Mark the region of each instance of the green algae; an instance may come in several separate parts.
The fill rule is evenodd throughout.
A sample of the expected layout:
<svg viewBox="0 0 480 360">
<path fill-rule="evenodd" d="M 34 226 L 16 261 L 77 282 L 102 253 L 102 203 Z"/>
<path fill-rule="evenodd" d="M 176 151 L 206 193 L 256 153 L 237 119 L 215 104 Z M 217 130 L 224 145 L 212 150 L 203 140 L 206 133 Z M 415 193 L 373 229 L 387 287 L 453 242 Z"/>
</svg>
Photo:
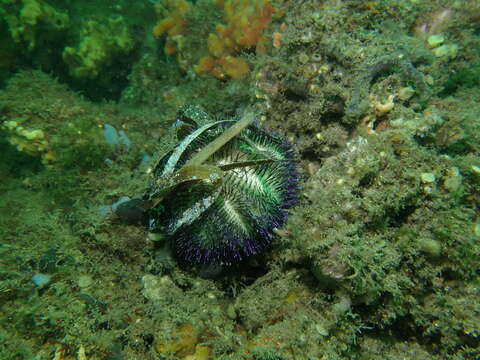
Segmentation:
<svg viewBox="0 0 480 360">
<path fill-rule="evenodd" d="M 185 358 L 174 352 L 159 352 L 153 344 L 173 342 L 186 323 L 199 334 L 197 341 L 211 348 L 210 359 L 474 359 L 479 357 L 480 320 L 478 266 L 479 255 L 480 131 L 478 96 L 478 4 L 467 0 L 462 9 L 455 1 L 329 1 L 280 2 L 285 14 L 268 32 L 282 32 L 282 45 L 250 59 L 253 70 L 251 77 L 237 81 L 220 81 L 180 70 L 174 58 L 158 53 L 163 44 L 148 37 L 156 20 L 147 2 L 81 2 L 48 1 L 48 5 L 62 12 L 69 10 L 69 21 L 60 32 L 45 25 L 46 33 L 32 28 L 36 44 L 55 44 L 56 54 L 8 36 L 8 24 L 0 19 L 1 77 L 10 79 L 0 91 L 0 125 L 19 118 L 25 128 L 44 130 L 57 157 L 46 167 L 38 154 L 26 154 L 7 142 L 11 134 L 2 127 L 0 145 L 0 359 L 53 359 L 56 352 L 65 351 L 65 358 L 76 359 L 82 347 L 90 359 L 128 359 Z M 145 229 L 122 224 L 98 211 L 100 205 L 112 204 L 125 194 L 140 194 L 148 174 L 138 167 L 142 153 L 153 154 L 167 148 L 179 105 L 198 104 L 221 118 L 251 104 L 267 126 L 286 135 L 296 145 L 305 179 L 300 203 L 292 210 L 288 224 L 279 232 L 269 253 L 228 270 L 204 269 L 200 274 L 182 271 L 174 262 L 167 247 L 155 250 Z M 136 44 L 126 61 L 101 65 L 97 80 L 78 81 L 69 76 L 60 56 L 64 47 L 76 44 L 82 23 L 94 9 L 107 17 L 122 14 Z M 199 14 L 189 14 L 192 32 L 187 36 L 185 54 L 192 65 L 206 49 L 205 37 L 222 16 L 208 1 L 199 1 Z M 444 8 L 453 11 L 440 30 L 448 42 L 460 45 L 456 59 L 436 58 L 422 36 L 415 36 L 413 30 Z M 127 152 L 109 148 L 102 138 L 102 125 L 109 124 L 126 131 L 134 146 Z M 109 93 L 121 103 L 92 102 L 69 90 L 70 86 L 98 100 Z M 49 272 L 51 282 L 38 289 L 30 279 L 36 272 Z M 4 0 L 0 7 L 18 15 L 21 1 L 6 9 Z M 390 111 L 380 111 L 391 95 L 395 96 Z M 381 59 L 393 59 L 400 52 L 406 56 L 400 63 Z M 407 87 L 416 90 L 406 98 L 399 95 Z M 55 266 L 42 266 L 53 252 Z M 28 70 L 14 75 L 16 62 Z M 86 276 L 94 281 L 87 287 L 81 285 Z M 44 72 L 54 73 L 65 86 Z M 103 89 L 93 96 L 97 84 Z M 124 17 L 127 8 L 133 16 Z"/>
</svg>

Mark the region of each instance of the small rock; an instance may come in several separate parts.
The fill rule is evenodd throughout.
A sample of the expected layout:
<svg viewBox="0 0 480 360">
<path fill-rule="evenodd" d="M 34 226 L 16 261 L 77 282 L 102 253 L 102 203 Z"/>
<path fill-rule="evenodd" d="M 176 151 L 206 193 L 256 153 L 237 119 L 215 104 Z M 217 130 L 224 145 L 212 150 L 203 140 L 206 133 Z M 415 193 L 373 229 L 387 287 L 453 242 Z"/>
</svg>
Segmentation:
<svg viewBox="0 0 480 360">
<path fill-rule="evenodd" d="M 474 225 L 474 232 L 477 237 L 480 237 L 480 223 L 478 223 Z"/>
<path fill-rule="evenodd" d="M 118 144 L 119 140 L 119 136 L 118 132 L 113 126 L 109 124 L 105 124 L 103 130 L 103 135 L 106 142 L 110 145 L 115 146 Z"/>
<path fill-rule="evenodd" d="M 457 56 L 458 52 L 458 45 L 452 44 L 448 44 L 446 45 L 442 45 L 438 47 L 433 50 L 434 55 L 438 57 L 442 57 L 450 59 L 453 59 Z"/>
<path fill-rule="evenodd" d="M 431 183 L 435 182 L 436 178 L 434 174 L 432 173 L 422 173 L 421 176 L 421 181 L 424 183 Z"/>
<path fill-rule="evenodd" d="M 429 238 L 419 238 L 418 243 L 420 250 L 430 257 L 436 257 L 440 255 L 441 251 L 441 244 L 436 240 Z"/>
<path fill-rule="evenodd" d="M 415 93 L 415 89 L 409 86 L 407 86 L 400 89 L 399 88 L 398 94 L 398 98 L 403 101 L 409 100 Z"/>
<path fill-rule="evenodd" d="M 452 167 L 448 169 L 447 168 L 446 174 L 444 178 L 444 188 L 448 191 L 452 193 L 453 193 L 457 192 L 460 188 L 461 187 L 463 178 L 458 168 L 456 167 Z"/>
<path fill-rule="evenodd" d="M 32 276 L 31 280 L 37 287 L 41 288 L 45 286 L 49 283 L 51 279 L 51 275 L 39 273 L 37 273 Z"/>
<path fill-rule="evenodd" d="M 233 304 L 231 304 L 227 307 L 227 311 L 226 312 L 228 317 L 232 320 L 236 319 L 237 315 L 235 307 Z"/>
<path fill-rule="evenodd" d="M 78 286 L 82 289 L 85 289 L 89 287 L 93 284 L 93 279 L 89 276 L 85 275 L 81 275 L 78 279 L 77 284 L 78 282 Z"/>
<path fill-rule="evenodd" d="M 175 297 L 180 295 L 181 291 L 173 282 L 168 276 L 159 277 L 149 274 L 142 277 L 143 287 L 143 295 L 148 299 L 152 301 L 159 301 L 163 299 L 167 296 Z"/>
<path fill-rule="evenodd" d="M 317 324 L 316 323 L 315 328 L 319 335 L 323 336 L 324 337 L 329 335 L 329 330 L 322 324 Z"/>
<path fill-rule="evenodd" d="M 435 48 L 441 45 L 445 41 L 445 37 L 443 35 L 439 34 L 435 34 L 430 36 L 429 36 L 427 40 L 428 46 L 431 48 Z"/>
</svg>

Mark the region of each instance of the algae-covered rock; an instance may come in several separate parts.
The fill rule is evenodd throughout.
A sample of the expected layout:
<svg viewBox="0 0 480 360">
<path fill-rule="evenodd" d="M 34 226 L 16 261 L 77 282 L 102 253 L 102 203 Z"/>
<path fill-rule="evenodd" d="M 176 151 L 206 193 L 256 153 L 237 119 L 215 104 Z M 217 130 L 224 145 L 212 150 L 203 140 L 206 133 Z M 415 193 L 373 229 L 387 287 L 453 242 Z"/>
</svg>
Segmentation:
<svg viewBox="0 0 480 360">
<path fill-rule="evenodd" d="M 479 106 L 471 103 L 469 108 L 455 109 L 450 100 L 437 101 L 438 108 L 429 108 L 420 115 L 404 113 L 402 122 L 394 121 L 380 133 L 361 139 L 352 139 L 342 152 L 325 160 L 321 167 L 307 180 L 305 187 L 306 205 L 295 209 L 287 228 L 295 247 L 310 260 L 311 271 L 323 288 L 346 291 L 357 309 L 375 308 L 374 312 L 362 315 L 364 321 L 375 323 L 378 328 L 396 328 L 395 319 L 409 317 L 415 320 L 415 327 L 422 329 L 425 340 L 437 336 L 445 339 L 438 347 L 444 351 L 455 344 L 468 344 L 478 331 L 478 326 L 471 326 L 471 320 L 480 318 L 478 310 L 454 310 L 455 316 L 446 319 L 439 304 L 442 300 L 447 303 L 470 302 L 471 290 L 476 281 L 476 263 L 480 248 L 474 238 L 474 225 L 478 216 L 469 201 L 476 195 L 466 193 L 478 187 L 478 180 L 460 175 L 471 171 L 470 162 L 465 158 L 445 156 L 429 145 L 444 127 L 451 128 L 456 117 L 471 118 Z M 471 125 L 462 127 L 466 138 L 476 137 L 475 121 Z M 445 291 L 450 278 L 444 272 L 450 273 L 458 291 Z M 475 151 L 473 147 L 465 147 L 465 151 L 474 155 Z M 430 296 L 432 301 L 419 300 Z"/>
<path fill-rule="evenodd" d="M 72 76 L 77 78 L 92 79 L 97 77 L 104 66 L 110 65 L 114 58 L 128 54 L 134 48 L 134 41 L 126 24 L 125 19 L 121 16 L 115 16 L 100 20 L 95 18 L 84 21 L 80 30 L 78 44 L 74 46 L 67 46 L 63 51 L 63 59 L 68 65 Z"/>
<path fill-rule="evenodd" d="M 6 89 L 0 92 L 0 101 L 4 106 L 0 123 L 0 130 L 5 134 L 8 141 L 19 151 L 35 156 L 39 156 L 44 164 L 49 165 L 60 162 L 64 163 L 76 160 L 77 164 L 98 163 L 100 154 L 105 153 L 106 148 L 99 129 L 100 124 L 98 114 L 85 102 L 81 98 L 47 75 L 38 71 L 27 71 L 19 73 L 8 81 Z"/>
<path fill-rule="evenodd" d="M 9 32 L 16 43 L 25 43 L 29 51 L 33 50 L 42 39 L 46 39 L 54 34 L 64 30 L 69 26 L 70 19 L 67 13 L 59 10 L 45 2 L 40 0 L 2 0 L 0 3 L 0 13 L 5 19 L 8 25 Z"/>
<path fill-rule="evenodd" d="M 287 360 L 304 359 L 362 360 L 399 359 L 442 360 L 479 359 L 480 321 L 478 262 L 480 255 L 480 124 L 478 120 L 479 6 L 475 0 L 295 1 L 188 1 L 196 11 L 188 11 L 177 49 L 178 61 L 163 53 L 164 39 L 150 36 L 156 20 L 152 1 L 99 0 L 0 0 L 0 21 L 2 66 L 41 67 L 48 63 L 58 81 L 37 71 L 23 71 L 13 76 L 0 91 L 0 263 L 0 340 L 0 359 L 218 359 Z M 100 214 L 101 204 L 114 204 L 125 195 L 141 194 L 151 164 L 139 168 L 141 154 L 161 152 L 172 138 L 166 129 L 175 121 L 178 105 L 198 104 L 222 119 L 240 114 L 245 107 L 254 107 L 262 125 L 286 136 L 298 149 L 299 166 L 305 170 L 298 205 L 291 210 L 287 226 L 275 230 L 270 251 L 231 267 L 199 269 L 198 274 L 174 262 L 167 241 L 147 241 L 147 231 Z M 208 51 L 208 36 L 222 20 L 221 4 L 268 4 L 283 10 L 265 30 L 265 52 L 256 55 L 253 48 L 244 51 L 255 78 L 231 80 L 197 76 L 190 68 Z M 67 9 L 70 20 L 63 31 L 46 24 L 35 6 Z M 117 94 L 125 87 L 123 103 L 93 103 L 69 90 L 64 81 L 91 98 L 100 99 L 115 86 Z M 19 19 L 24 6 L 32 15 L 21 19 L 28 25 L 15 41 L 4 8 Z M 103 135 L 114 128 L 127 134 L 132 146 L 123 146 Z M 57 46 L 40 46 L 41 41 L 58 34 Z M 54 249 L 55 272 L 45 265 L 45 259 Z M 444 56 L 434 56 L 454 44 Z"/>
</svg>

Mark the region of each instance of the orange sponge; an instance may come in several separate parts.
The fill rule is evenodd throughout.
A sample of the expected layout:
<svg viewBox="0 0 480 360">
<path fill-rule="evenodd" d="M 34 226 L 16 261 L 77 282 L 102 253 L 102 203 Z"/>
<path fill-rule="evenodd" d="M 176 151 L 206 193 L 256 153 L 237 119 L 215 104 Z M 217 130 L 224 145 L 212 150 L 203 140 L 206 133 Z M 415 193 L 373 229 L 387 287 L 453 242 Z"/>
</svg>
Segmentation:
<svg viewBox="0 0 480 360">
<path fill-rule="evenodd" d="M 245 76 L 250 70 L 247 61 L 237 56 L 242 50 L 255 47 L 256 52 L 261 52 L 265 50 L 265 39 L 263 32 L 272 21 L 272 16 L 276 11 L 274 7 L 270 4 L 270 0 L 216 0 L 217 5 L 223 8 L 225 24 L 218 24 L 216 27 L 216 33 L 211 33 L 208 38 L 207 43 L 210 56 L 202 58 L 193 70 L 200 74 L 204 74 L 209 73 L 214 76 L 220 78 L 230 77 L 236 79 Z"/>
<path fill-rule="evenodd" d="M 159 37 L 165 34 L 168 36 L 164 51 L 168 54 L 172 54 L 176 52 L 177 48 L 173 37 L 184 34 L 186 30 L 187 21 L 185 19 L 185 13 L 189 10 L 190 6 L 189 2 L 185 0 L 165 0 L 161 3 L 163 8 L 167 9 L 167 16 L 158 22 L 154 28 L 153 33 L 155 37 Z"/>
<path fill-rule="evenodd" d="M 246 75 L 250 70 L 248 63 L 244 59 L 237 57 L 227 56 L 219 59 L 218 62 L 222 69 L 224 74 L 233 79 L 237 79 L 242 77 Z"/>
</svg>

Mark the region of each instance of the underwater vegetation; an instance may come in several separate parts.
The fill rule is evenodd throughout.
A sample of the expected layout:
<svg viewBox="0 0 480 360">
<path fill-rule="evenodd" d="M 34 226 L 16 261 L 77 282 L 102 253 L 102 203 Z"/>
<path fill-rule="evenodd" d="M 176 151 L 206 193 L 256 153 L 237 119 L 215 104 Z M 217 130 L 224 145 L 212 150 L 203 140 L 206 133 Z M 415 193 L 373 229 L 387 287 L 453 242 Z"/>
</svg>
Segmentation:
<svg viewBox="0 0 480 360">
<path fill-rule="evenodd" d="M 154 28 L 153 33 L 155 37 L 167 36 L 164 49 L 165 54 L 170 55 L 177 54 L 178 65 L 185 70 L 191 65 L 190 61 L 198 61 L 192 68 L 198 75 L 209 74 L 220 79 L 231 78 L 235 79 L 243 77 L 250 72 L 250 67 L 246 59 L 239 55 L 245 50 L 254 49 L 256 53 L 264 52 L 267 40 L 264 32 L 271 22 L 273 14 L 281 12 L 271 4 L 270 0 L 233 0 L 201 1 L 194 4 L 185 0 L 170 0 L 157 3 L 155 7 L 161 18 Z M 198 13 L 197 17 L 201 19 L 202 13 L 207 11 L 211 12 L 217 10 L 212 8 L 213 2 L 223 14 L 223 20 L 215 25 L 215 29 L 208 34 L 207 42 L 208 54 L 200 58 L 191 52 L 198 53 L 198 48 L 192 48 L 191 41 L 188 36 L 191 32 L 191 22 L 197 19 L 189 19 L 189 14 Z"/>
<path fill-rule="evenodd" d="M 381 359 L 476 360 L 480 358 L 480 111 L 478 73 L 480 61 L 480 9 L 478 1 L 436 0 L 358 0 L 128 1 L 0 0 L 0 359 L 77 360 L 150 360 Z"/>
</svg>

